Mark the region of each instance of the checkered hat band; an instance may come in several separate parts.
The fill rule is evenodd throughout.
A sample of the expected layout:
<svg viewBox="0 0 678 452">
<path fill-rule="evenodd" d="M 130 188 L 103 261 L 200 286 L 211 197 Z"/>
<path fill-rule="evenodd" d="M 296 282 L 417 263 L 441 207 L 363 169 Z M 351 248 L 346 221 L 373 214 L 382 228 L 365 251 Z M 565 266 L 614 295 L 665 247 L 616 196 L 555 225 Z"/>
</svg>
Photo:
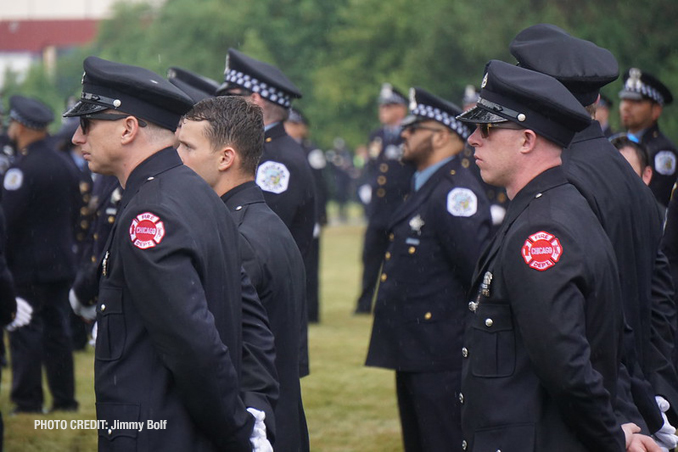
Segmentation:
<svg viewBox="0 0 678 452">
<path fill-rule="evenodd" d="M 418 104 L 412 111 L 411 113 L 416 116 L 425 117 L 439 122 L 445 125 L 449 128 L 455 131 L 458 135 L 464 139 L 467 139 L 471 132 L 465 124 L 456 120 L 454 116 L 450 116 L 448 113 L 437 108 L 422 104 Z"/>
<path fill-rule="evenodd" d="M 10 118 L 32 129 L 42 129 L 47 125 L 44 123 L 39 123 L 28 119 L 20 114 L 15 110 L 10 110 Z"/>
<path fill-rule="evenodd" d="M 225 76 L 225 81 L 239 86 L 252 92 L 256 92 L 264 98 L 283 107 L 288 108 L 291 106 L 291 99 L 286 93 L 251 76 L 235 70 L 229 70 Z"/>
<path fill-rule="evenodd" d="M 648 85 L 641 83 L 640 86 L 635 85 L 635 86 L 629 83 L 625 88 L 628 91 L 636 92 L 641 94 L 653 100 L 661 105 L 664 105 L 664 97 L 655 89 Z"/>
</svg>

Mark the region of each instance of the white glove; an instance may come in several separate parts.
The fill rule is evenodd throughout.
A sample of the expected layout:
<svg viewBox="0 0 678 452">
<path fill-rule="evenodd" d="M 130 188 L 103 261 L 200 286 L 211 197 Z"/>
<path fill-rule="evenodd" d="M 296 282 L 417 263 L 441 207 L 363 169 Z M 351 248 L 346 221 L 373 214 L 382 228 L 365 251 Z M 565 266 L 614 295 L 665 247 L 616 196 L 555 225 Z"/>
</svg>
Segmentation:
<svg viewBox="0 0 678 452">
<path fill-rule="evenodd" d="M 253 452 L 273 452 L 272 446 L 268 440 L 266 434 L 266 427 L 264 422 L 265 418 L 265 414 L 264 412 L 251 407 L 247 408 L 247 410 L 255 419 L 255 423 L 250 439 L 253 448 Z"/>
<path fill-rule="evenodd" d="M 98 333 L 98 322 L 94 322 L 92 329 L 90 334 L 91 334 L 92 339 L 90 341 L 90 345 L 95 346 Z"/>
<path fill-rule="evenodd" d="M 29 303 L 22 298 L 18 297 L 16 299 L 17 308 L 15 317 L 13 321 L 8 325 L 5 328 L 7 331 L 12 332 L 19 328 L 23 327 L 27 325 L 31 322 L 32 318 L 33 309 Z"/>
<path fill-rule="evenodd" d="M 678 436 L 676 436 L 676 428 L 670 424 L 665 413 L 670 407 L 669 402 L 660 396 L 656 396 L 655 399 L 661 412 L 664 423 L 662 427 L 653 435 L 656 442 L 663 450 L 674 450 L 678 445 Z"/>
<path fill-rule="evenodd" d="M 72 309 L 75 314 L 87 320 L 91 321 L 96 319 L 96 305 L 90 306 L 85 306 L 81 304 L 72 288 L 69 292 L 69 301 Z"/>
</svg>

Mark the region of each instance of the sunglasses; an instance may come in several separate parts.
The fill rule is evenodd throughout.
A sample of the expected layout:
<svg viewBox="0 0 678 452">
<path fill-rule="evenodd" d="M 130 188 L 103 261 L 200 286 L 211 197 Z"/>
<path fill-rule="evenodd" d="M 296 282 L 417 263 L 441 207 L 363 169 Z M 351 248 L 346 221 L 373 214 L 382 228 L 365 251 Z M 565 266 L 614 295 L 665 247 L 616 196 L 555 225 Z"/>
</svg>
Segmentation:
<svg viewBox="0 0 678 452">
<path fill-rule="evenodd" d="M 417 131 L 418 130 L 426 130 L 435 132 L 439 132 L 443 130 L 444 129 L 424 126 L 419 124 L 420 123 L 416 123 L 414 124 L 408 125 L 403 128 L 403 131 L 409 132 L 411 134 Z"/>
<path fill-rule="evenodd" d="M 90 124 L 90 120 L 115 121 L 120 120 L 124 118 L 130 117 L 130 115 L 126 115 L 107 113 L 93 113 L 90 114 L 79 116 L 80 124 L 83 134 L 87 134 L 89 129 Z M 140 127 L 146 127 L 148 123 L 138 118 L 137 119 Z"/>
<path fill-rule="evenodd" d="M 517 125 L 510 125 L 502 123 L 482 123 L 476 125 L 477 129 L 480 133 L 483 138 L 488 138 L 490 133 L 490 129 L 497 129 L 516 130 L 525 129 Z"/>
</svg>

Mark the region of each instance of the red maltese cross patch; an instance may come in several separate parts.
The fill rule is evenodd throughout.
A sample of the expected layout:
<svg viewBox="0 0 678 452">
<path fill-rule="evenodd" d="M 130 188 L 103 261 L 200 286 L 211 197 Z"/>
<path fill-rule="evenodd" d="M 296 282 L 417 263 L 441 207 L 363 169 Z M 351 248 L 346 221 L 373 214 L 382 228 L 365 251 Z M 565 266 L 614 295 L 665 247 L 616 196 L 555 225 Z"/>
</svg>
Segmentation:
<svg viewBox="0 0 678 452">
<path fill-rule="evenodd" d="M 563 252 L 562 246 L 557 237 L 547 232 L 541 231 L 529 236 L 522 247 L 521 254 L 527 265 L 532 268 L 539 271 L 544 271 L 555 265 L 559 260 Z"/>
<path fill-rule="evenodd" d="M 141 249 L 146 249 L 154 247 L 160 243 L 165 235 L 165 230 L 163 222 L 161 221 L 159 217 L 149 212 L 148 212 L 137 215 L 133 220 L 129 228 L 129 232 L 132 243 L 137 247 Z"/>
</svg>

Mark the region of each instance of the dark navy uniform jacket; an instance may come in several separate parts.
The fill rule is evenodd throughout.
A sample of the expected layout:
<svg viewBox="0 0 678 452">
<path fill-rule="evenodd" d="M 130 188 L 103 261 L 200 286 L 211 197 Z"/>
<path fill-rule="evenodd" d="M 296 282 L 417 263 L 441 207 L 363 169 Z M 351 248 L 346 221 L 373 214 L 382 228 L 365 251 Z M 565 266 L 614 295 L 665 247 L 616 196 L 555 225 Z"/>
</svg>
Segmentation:
<svg viewBox="0 0 678 452">
<path fill-rule="evenodd" d="M 391 215 L 403 202 L 406 196 L 410 192 L 412 179 L 415 170 L 413 166 L 401 162 L 402 150 L 401 151 L 402 138 L 399 131 L 390 133 L 383 127 L 371 133 L 370 137 L 369 152 L 370 158 L 366 165 L 365 171 L 372 191 L 370 203 L 366 206 L 366 214 L 370 226 L 385 229 L 389 226 Z"/>
<path fill-rule="evenodd" d="M 280 393 L 275 410 L 276 432 L 274 447 L 278 450 L 291 451 L 308 450 L 308 436 L 302 434 L 301 425 L 305 428 L 304 413 L 301 407 L 301 392 L 299 380 L 300 347 L 306 337 L 305 283 L 304 266 L 301 255 L 291 235 L 281 220 L 266 204 L 260 188 L 253 182 L 247 182 L 225 193 L 222 198 L 231 212 L 243 239 L 241 248 L 244 268 L 251 279 L 267 312 L 270 325 L 275 338 L 276 365 L 280 386 Z"/>
<path fill-rule="evenodd" d="M 79 190 L 77 177 L 68 164 L 56 151 L 49 147 L 47 140 L 41 140 L 31 144 L 21 151 L 5 175 L 2 199 L 7 225 L 7 260 L 16 285 L 47 283 L 61 281 L 72 281 L 75 275 L 75 256 L 73 252 L 74 236 L 74 229 L 79 213 Z"/>
<path fill-rule="evenodd" d="M 465 333 L 465 348 L 457 352 L 463 355 L 462 394 L 462 424 L 467 450 L 515 452 L 534 451 L 624 451 L 624 436 L 613 410 L 622 328 L 621 297 L 614 253 L 607 237 L 586 202 L 572 185 L 568 184 L 561 167 L 546 170 L 526 185 L 511 202 L 503 226 L 481 256 L 473 278 L 472 291 L 476 301 L 469 304 L 472 314 Z"/>
<path fill-rule="evenodd" d="M 107 421 L 107 426 L 99 430 L 99 451 L 214 451 L 218 450 L 249 451 L 253 421 L 239 396 L 239 376 L 241 349 L 241 317 L 240 258 L 236 226 L 219 198 L 199 176 L 183 165 L 175 149 L 167 148 L 153 155 L 136 167 L 129 176 L 104 259 L 97 308 L 98 333 L 95 356 L 95 387 L 98 419 Z M 144 429 L 114 429 L 114 422 L 144 422 Z M 148 430 L 147 421 L 167 420 L 166 430 Z"/>
<path fill-rule="evenodd" d="M 313 176 L 303 148 L 286 133 L 282 123 L 278 123 L 265 132 L 265 141 L 264 148 L 257 171 L 256 182 L 262 190 L 267 204 L 282 220 L 289 229 L 303 256 L 309 251 L 316 219 L 315 206 L 315 192 Z"/>
<path fill-rule="evenodd" d="M 117 213 L 119 203 L 122 197 L 122 189 L 116 177 L 108 175 L 98 175 L 93 185 L 92 192 L 88 207 L 91 213 L 91 225 L 87 236 L 82 244 L 78 270 L 72 287 L 80 303 L 86 306 L 95 305 L 98 299 L 99 279 L 99 266 L 109 234 L 113 227 Z"/>
<path fill-rule="evenodd" d="M 653 176 L 649 185 L 657 200 L 664 206 L 668 206 L 673 186 L 676 181 L 678 174 L 678 149 L 659 129 L 658 123 L 654 125 L 646 130 L 640 138 L 641 142 L 647 147 L 650 159 L 650 163 L 653 169 Z"/>
<path fill-rule="evenodd" d="M 4 213 L 0 205 L 0 326 L 8 325 L 12 321 L 16 311 L 16 296 L 14 288 L 12 276 L 7 265 L 5 252 L 6 246 L 6 233 Z"/>
<path fill-rule="evenodd" d="M 389 229 L 390 244 L 386 253 L 374 313 L 374 322 L 366 365 L 411 372 L 432 372 L 459 369 L 461 365 L 460 350 L 467 304 L 466 297 L 475 263 L 487 239 L 491 223 L 488 201 L 473 175 L 461 166 L 461 159 L 457 156 L 439 168 L 419 190 L 413 193 L 394 214 Z"/>
<path fill-rule="evenodd" d="M 637 397 L 636 401 L 652 433 L 661 426 L 661 419 L 654 400 L 654 394 L 664 395 L 673 407 L 678 407 L 678 382 L 671 364 L 671 352 L 675 313 L 669 268 L 660 248 L 662 229 L 662 217 L 651 192 L 634 172 L 623 157 L 604 136 L 598 122 L 594 121 L 589 127 L 575 136 L 568 151 L 563 153 L 563 167 L 567 178 L 585 198 L 605 231 L 613 246 L 619 271 L 625 320 L 631 330 L 629 348 L 630 356 L 626 353 L 625 362 L 631 374 L 651 383 L 655 391 L 646 404 Z M 639 366 L 642 375 L 638 376 L 634 365 Z"/>
</svg>

